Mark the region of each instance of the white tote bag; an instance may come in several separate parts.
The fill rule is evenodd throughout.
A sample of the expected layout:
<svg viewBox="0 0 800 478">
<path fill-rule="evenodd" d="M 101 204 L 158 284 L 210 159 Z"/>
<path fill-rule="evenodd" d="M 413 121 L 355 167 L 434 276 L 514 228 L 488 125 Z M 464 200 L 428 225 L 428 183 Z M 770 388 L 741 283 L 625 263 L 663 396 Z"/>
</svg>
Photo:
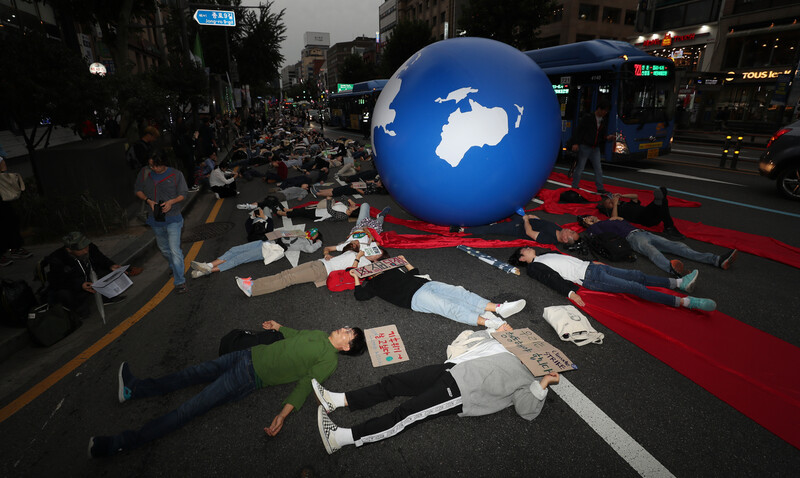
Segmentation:
<svg viewBox="0 0 800 478">
<path fill-rule="evenodd" d="M 591 343 L 602 344 L 604 336 L 604 334 L 597 332 L 592 326 L 587 317 L 582 314 L 577 308 L 571 305 L 552 306 L 544 308 L 543 315 L 544 319 L 553 327 L 562 341 L 569 341 L 581 346 Z"/>
</svg>

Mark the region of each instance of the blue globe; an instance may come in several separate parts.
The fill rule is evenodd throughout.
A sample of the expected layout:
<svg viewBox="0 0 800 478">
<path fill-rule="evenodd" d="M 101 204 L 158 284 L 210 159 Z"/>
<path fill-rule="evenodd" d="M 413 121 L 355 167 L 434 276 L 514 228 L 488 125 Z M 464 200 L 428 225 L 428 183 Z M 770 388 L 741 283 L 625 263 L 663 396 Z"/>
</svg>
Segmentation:
<svg viewBox="0 0 800 478">
<path fill-rule="evenodd" d="M 509 216 L 528 203 L 544 184 L 556 159 L 560 142 L 560 109 L 550 82 L 541 69 L 527 56 L 510 46 L 493 40 L 478 38 L 458 38 L 437 42 L 418 51 L 399 68 L 384 87 L 375 105 L 372 121 L 372 142 L 375 152 L 375 164 L 384 184 L 395 201 L 416 217 L 435 224 L 468 226 L 486 224 Z"/>
</svg>

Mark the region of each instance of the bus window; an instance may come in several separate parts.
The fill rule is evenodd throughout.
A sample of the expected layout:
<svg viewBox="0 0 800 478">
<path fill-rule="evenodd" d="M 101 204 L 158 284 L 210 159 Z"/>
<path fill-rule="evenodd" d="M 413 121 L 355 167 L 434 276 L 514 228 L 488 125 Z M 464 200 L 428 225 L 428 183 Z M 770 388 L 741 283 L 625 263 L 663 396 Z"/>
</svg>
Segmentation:
<svg viewBox="0 0 800 478">
<path fill-rule="evenodd" d="M 672 81 L 664 79 L 660 80 L 633 78 L 621 82 L 621 89 L 619 109 L 619 117 L 626 124 L 661 122 L 671 121 L 674 110 L 674 103 L 671 99 L 672 95 Z"/>
</svg>

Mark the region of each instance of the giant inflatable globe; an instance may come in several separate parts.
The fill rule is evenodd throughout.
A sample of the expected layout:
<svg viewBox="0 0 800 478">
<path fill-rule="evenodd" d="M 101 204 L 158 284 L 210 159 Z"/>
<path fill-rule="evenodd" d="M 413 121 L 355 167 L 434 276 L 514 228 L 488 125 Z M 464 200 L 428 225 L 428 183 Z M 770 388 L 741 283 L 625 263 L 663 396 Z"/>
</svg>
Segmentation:
<svg viewBox="0 0 800 478">
<path fill-rule="evenodd" d="M 555 162 L 560 142 L 560 116 L 558 103 L 548 78 L 530 58 L 512 47 L 497 41 L 479 38 L 457 38 L 434 43 L 417 52 L 396 71 L 382 91 L 373 111 L 372 136 L 376 167 L 385 185 L 396 202 L 418 218 L 440 225 L 477 225 L 490 223 L 507 217 L 526 204 L 542 187 Z"/>
</svg>

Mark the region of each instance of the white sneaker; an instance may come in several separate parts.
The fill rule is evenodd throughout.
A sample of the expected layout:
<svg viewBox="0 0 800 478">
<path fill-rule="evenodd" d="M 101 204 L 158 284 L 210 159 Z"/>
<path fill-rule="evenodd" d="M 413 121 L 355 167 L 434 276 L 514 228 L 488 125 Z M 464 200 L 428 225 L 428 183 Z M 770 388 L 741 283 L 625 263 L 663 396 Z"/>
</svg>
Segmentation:
<svg viewBox="0 0 800 478">
<path fill-rule="evenodd" d="M 190 274 L 193 279 L 196 279 L 210 274 L 206 272 L 199 270 L 192 270 Z"/>
<path fill-rule="evenodd" d="M 502 325 L 507 322 L 488 311 L 487 311 L 480 315 L 485 318 L 484 326 L 488 329 L 496 330 L 502 326 Z"/>
<path fill-rule="evenodd" d="M 191 268 L 196 271 L 201 271 L 205 273 L 211 273 L 213 268 L 213 266 L 209 263 L 205 263 L 197 261 L 192 261 L 190 264 Z"/>
<path fill-rule="evenodd" d="M 243 278 L 235 277 L 237 285 L 247 297 L 252 297 L 252 281 L 251 277 Z"/>
<path fill-rule="evenodd" d="M 333 411 L 337 408 L 332 402 L 329 392 L 314 378 L 311 379 L 312 388 L 317 399 L 319 403 L 327 414 Z"/>
<path fill-rule="evenodd" d="M 318 408 L 317 418 L 319 433 L 326 450 L 329 455 L 340 449 L 341 447 L 336 440 L 333 432 L 339 428 L 331 421 L 321 404 Z"/>
<path fill-rule="evenodd" d="M 257 209 L 257 207 L 259 206 L 248 203 L 242 203 L 237 205 L 237 209 L 242 210 L 249 210 L 249 211 Z"/>
<path fill-rule="evenodd" d="M 523 310 L 526 305 L 526 301 L 523 299 L 512 302 L 504 302 L 503 304 L 499 304 L 496 308 L 496 312 L 503 318 L 507 318 Z"/>
</svg>

